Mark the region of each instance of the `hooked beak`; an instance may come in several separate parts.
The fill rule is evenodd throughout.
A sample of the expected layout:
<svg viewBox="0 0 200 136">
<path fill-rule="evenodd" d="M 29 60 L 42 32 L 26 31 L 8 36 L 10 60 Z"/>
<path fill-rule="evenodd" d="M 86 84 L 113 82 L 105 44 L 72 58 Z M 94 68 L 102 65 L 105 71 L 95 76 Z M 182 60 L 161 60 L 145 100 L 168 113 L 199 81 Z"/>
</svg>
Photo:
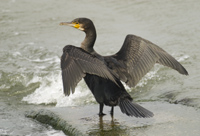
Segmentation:
<svg viewBox="0 0 200 136">
<path fill-rule="evenodd" d="M 72 22 L 61 22 L 60 25 L 65 25 L 69 26 L 74 27 L 74 23 L 73 25 Z"/>
<path fill-rule="evenodd" d="M 65 25 L 73 27 L 82 31 L 84 31 L 84 28 L 82 28 L 82 25 L 78 24 L 80 23 L 76 24 L 71 22 L 61 22 L 60 25 Z"/>
</svg>

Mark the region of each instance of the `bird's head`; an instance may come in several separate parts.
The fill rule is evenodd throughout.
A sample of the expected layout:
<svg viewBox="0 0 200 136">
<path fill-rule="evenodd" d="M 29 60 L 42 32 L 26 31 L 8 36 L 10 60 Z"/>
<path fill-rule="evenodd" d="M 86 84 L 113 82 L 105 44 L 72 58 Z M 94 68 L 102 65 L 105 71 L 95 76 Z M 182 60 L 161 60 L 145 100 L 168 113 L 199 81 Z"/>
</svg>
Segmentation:
<svg viewBox="0 0 200 136">
<path fill-rule="evenodd" d="M 65 25 L 73 27 L 82 31 L 86 31 L 85 32 L 91 28 L 92 27 L 94 27 L 93 23 L 90 19 L 86 18 L 77 18 L 75 19 L 70 22 L 61 22 L 60 25 Z"/>
</svg>

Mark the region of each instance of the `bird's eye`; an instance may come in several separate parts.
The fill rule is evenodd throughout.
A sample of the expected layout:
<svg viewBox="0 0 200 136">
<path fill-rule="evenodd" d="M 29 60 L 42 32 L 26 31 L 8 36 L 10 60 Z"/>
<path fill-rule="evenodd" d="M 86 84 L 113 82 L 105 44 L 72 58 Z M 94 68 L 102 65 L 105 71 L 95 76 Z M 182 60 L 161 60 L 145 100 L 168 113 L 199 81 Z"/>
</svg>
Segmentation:
<svg viewBox="0 0 200 136">
<path fill-rule="evenodd" d="M 73 24 L 80 24 L 77 22 L 73 22 Z"/>
</svg>

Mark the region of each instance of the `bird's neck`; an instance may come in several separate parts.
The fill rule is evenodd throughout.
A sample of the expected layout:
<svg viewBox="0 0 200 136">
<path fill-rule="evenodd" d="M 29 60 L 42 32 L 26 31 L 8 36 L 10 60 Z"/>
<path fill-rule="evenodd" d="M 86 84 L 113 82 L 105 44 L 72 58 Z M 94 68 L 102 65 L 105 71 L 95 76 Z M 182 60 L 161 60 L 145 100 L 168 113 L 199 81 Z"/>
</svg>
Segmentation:
<svg viewBox="0 0 200 136">
<path fill-rule="evenodd" d="M 81 44 L 81 48 L 90 53 L 91 53 L 95 52 L 93 48 L 96 38 L 96 31 L 94 27 L 93 29 L 89 30 L 86 32 L 85 31 L 86 35 L 86 36 L 84 40 Z"/>
</svg>

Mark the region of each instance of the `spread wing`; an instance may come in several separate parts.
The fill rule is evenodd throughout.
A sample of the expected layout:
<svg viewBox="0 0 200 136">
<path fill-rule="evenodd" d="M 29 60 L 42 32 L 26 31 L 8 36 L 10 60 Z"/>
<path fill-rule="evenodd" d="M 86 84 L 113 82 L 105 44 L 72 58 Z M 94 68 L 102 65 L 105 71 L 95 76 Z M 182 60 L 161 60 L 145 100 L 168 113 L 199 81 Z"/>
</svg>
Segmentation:
<svg viewBox="0 0 200 136">
<path fill-rule="evenodd" d="M 120 80 L 124 81 L 125 83 L 131 87 L 135 86 L 144 75 L 153 67 L 155 63 L 158 63 L 176 70 L 180 73 L 186 75 L 188 75 L 188 73 L 184 67 L 173 57 L 165 51 L 156 45 L 140 37 L 133 35 L 127 35 L 123 44 L 122 48 L 114 55 L 110 56 L 106 56 L 105 59 L 111 69 L 119 75 Z"/>
<path fill-rule="evenodd" d="M 74 93 L 76 85 L 86 74 L 87 73 L 97 75 L 104 78 L 111 80 L 117 84 L 111 70 L 103 63 L 105 62 L 92 55 L 83 50 L 83 49 L 75 47 L 71 45 L 68 45 L 63 48 L 63 54 L 61 58 L 61 64 L 62 74 L 63 86 L 65 95 L 70 95 L 70 92 Z"/>
</svg>

